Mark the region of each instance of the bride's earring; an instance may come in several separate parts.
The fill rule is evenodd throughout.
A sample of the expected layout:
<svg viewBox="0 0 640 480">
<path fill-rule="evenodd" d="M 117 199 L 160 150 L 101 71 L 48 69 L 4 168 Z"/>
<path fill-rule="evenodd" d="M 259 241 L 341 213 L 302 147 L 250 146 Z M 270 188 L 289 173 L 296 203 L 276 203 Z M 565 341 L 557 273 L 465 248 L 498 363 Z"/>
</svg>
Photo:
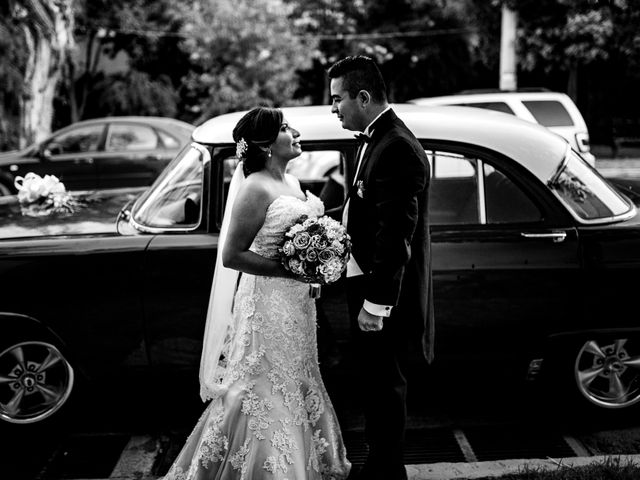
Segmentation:
<svg viewBox="0 0 640 480">
<path fill-rule="evenodd" d="M 272 156 L 272 153 L 271 148 L 268 148 L 267 152 L 267 156 L 270 157 Z"/>
</svg>

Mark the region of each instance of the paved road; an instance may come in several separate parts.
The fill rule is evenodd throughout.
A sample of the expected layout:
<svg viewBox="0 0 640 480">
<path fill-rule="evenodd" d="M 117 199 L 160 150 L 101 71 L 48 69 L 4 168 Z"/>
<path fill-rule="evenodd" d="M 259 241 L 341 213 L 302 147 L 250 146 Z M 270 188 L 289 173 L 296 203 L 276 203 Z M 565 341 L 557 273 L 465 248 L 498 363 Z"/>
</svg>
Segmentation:
<svg viewBox="0 0 640 480">
<path fill-rule="evenodd" d="M 0 433 L 4 445 L 0 452 L 0 478 L 13 480 L 112 479 L 155 479 L 165 474 L 204 408 L 197 395 L 197 386 L 192 382 L 165 384 L 161 380 L 147 385 L 133 384 L 116 392 L 107 385 L 104 393 L 79 392 L 61 418 L 43 424 L 22 426 L 1 424 Z M 411 465 L 412 479 L 455 478 L 451 472 L 491 467 L 496 460 L 563 458 L 584 459 L 593 455 L 581 440 L 585 433 L 603 426 L 584 416 L 581 427 L 559 421 L 543 407 L 534 391 L 524 384 L 521 389 L 503 391 L 492 389 L 482 390 L 479 384 L 452 385 L 431 377 L 424 385 L 430 388 L 414 388 L 410 395 L 406 462 Z M 353 398 L 336 393 L 348 388 L 340 377 L 327 373 L 327 385 L 339 413 L 349 457 L 353 464 L 361 463 L 366 455 L 361 418 Z"/>
</svg>

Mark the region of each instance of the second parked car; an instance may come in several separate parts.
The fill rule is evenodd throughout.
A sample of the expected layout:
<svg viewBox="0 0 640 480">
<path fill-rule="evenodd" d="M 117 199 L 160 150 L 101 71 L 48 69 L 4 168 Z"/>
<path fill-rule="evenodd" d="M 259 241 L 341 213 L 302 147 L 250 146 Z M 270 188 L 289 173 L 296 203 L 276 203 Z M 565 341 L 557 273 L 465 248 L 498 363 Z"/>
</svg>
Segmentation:
<svg viewBox="0 0 640 480">
<path fill-rule="evenodd" d="M 569 96 L 560 92 L 554 92 L 543 89 L 532 91 L 469 90 L 453 95 L 413 99 L 410 103 L 428 106 L 442 106 L 446 105 L 461 106 L 467 106 L 511 114 L 529 122 L 541 124 L 566 139 L 571 146 L 591 165 L 595 166 L 595 158 L 590 151 L 590 142 L 587 126 L 579 110 Z"/>
<path fill-rule="evenodd" d="M 188 123 L 170 118 L 146 116 L 108 117 L 77 122 L 54 133 L 47 139 L 24 149 L 0 154 L 0 195 L 15 193 L 14 179 L 18 176 L 23 176 L 29 171 L 43 176 L 47 174 L 57 176 L 65 185 L 68 190 L 79 190 L 142 186 L 150 185 L 168 163 L 188 141 L 195 127 Z"/>
</svg>

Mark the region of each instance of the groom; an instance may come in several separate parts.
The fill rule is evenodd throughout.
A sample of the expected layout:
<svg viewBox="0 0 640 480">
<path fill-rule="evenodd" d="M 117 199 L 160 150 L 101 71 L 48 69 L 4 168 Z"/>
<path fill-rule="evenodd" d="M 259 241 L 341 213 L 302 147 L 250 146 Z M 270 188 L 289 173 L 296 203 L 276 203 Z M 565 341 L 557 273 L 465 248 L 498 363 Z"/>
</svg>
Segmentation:
<svg viewBox="0 0 640 480">
<path fill-rule="evenodd" d="M 385 82 L 377 66 L 368 56 L 342 58 L 328 70 L 332 103 L 331 111 L 338 116 L 343 128 L 364 133 L 364 142 L 358 150 L 355 170 L 345 206 L 343 219 L 352 238 L 352 257 L 347 269 L 347 290 L 350 315 L 354 332 L 363 394 L 366 439 L 369 446 L 368 458 L 358 478 L 392 480 L 408 478 L 403 461 L 403 446 L 406 417 L 406 357 L 411 338 L 422 337 L 425 356 L 430 362 L 433 354 L 433 308 L 431 291 L 429 226 L 427 217 L 430 168 L 425 151 L 412 133 L 395 114 L 387 102 Z"/>
</svg>

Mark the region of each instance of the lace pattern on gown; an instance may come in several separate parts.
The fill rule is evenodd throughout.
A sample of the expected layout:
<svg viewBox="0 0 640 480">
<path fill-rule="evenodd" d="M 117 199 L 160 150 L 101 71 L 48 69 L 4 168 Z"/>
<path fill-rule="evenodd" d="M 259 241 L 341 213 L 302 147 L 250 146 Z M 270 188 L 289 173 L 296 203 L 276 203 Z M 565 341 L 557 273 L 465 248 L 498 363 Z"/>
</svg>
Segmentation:
<svg viewBox="0 0 640 480">
<path fill-rule="evenodd" d="M 320 375 L 317 350 L 315 301 L 308 296 L 308 286 L 292 279 L 256 276 L 243 273 L 236 293 L 232 329 L 226 349 L 226 366 L 221 371 L 221 383 L 228 387 L 224 395 L 210 402 L 167 475 L 166 480 L 220 479 L 335 480 L 347 478 L 350 468 L 336 416 Z M 301 215 L 318 216 L 324 213 L 323 203 L 308 192 L 306 201 L 290 196 L 279 196 L 268 208 L 265 220 L 250 249 L 266 258 L 276 258 L 284 233 Z"/>
</svg>

